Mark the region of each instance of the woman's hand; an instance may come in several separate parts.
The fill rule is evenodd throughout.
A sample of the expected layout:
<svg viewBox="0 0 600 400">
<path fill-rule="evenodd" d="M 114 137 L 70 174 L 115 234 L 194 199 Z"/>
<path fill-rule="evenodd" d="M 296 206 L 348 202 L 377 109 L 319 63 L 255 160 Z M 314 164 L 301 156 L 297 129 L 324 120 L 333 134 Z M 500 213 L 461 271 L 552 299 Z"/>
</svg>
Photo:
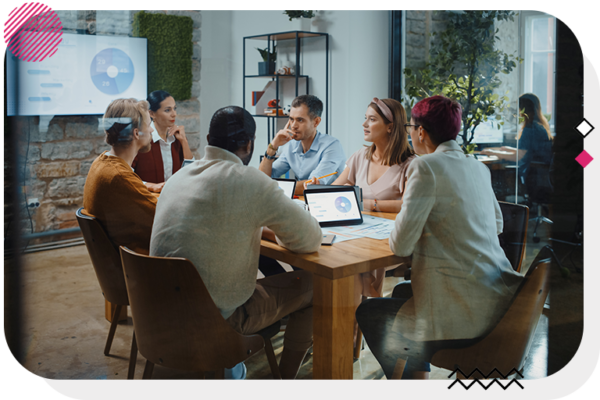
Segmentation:
<svg viewBox="0 0 600 400">
<path fill-rule="evenodd" d="M 145 182 L 145 184 L 150 192 L 154 192 L 158 193 L 162 191 L 162 189 L 164 186 L 165 182 L 157 183 Z"/>
<path fill-rule="evenodd" d="M 306 180 L 304 183 L 304 189 L 306 190 L 308 185 L 320 185 L 320 181 L 315 177 L 314 177 L 310 180 Z"/>
<path fill-rule="evenodd" d="M 185 133 L 185 129 L 183 125 L 174 125 L 174 126 L 170 128 L 167 135 L 169 136 L 172 135 L 179 141 L 182 143 L 187 142 L 187 139 Z"/>
</svg>

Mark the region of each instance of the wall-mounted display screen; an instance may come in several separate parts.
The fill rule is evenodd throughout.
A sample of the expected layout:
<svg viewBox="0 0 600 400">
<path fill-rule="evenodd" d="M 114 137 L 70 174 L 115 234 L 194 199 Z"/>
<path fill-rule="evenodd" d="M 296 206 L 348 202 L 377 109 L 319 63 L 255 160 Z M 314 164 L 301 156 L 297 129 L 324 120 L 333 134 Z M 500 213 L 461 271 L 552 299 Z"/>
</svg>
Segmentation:
<svg viewBox="0 0 600 400">
<path fill-rule="evenodd" d="M 106 36 L 63 34 L 61 42 L 55 55 L 40 62 L 24 62 L 19 60 L 10 53 L 7 53 L 7 112 L 9 116 L 20 115 L 72 115 L 103 114 L 111 101 L 117 98 L 128 98 L 145 99 L 147 95 L 147 39 L 115 36 Z"/>
</svg>

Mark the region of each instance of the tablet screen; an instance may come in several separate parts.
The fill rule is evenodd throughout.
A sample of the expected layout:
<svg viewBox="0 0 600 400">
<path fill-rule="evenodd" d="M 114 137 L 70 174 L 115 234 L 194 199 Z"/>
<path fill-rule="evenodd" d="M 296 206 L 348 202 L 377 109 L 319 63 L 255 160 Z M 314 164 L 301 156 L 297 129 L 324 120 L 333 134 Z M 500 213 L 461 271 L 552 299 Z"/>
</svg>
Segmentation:
<svg viewBox="0 0 600 400">
<path fill-rule="evenodd" d="M 296 184 L 296 181 L 291 179 L 275 179 L 278 183 L 280 189 L 282 189 L 287 197 L 292 198 L 293 198 L 294 193 Z"/>
<path fill-rule="evenodd" d="M 332 188 L 326 189 L 308 189 L 304 192 L 305 200 L 309 207 L 310 212 L 317 220 L 321 226 L 332 226 L 355 225 L 360 224 L 363 222 L 355 191 L 351 186 L 343 189 L 336 189 Z"/>
</svg>

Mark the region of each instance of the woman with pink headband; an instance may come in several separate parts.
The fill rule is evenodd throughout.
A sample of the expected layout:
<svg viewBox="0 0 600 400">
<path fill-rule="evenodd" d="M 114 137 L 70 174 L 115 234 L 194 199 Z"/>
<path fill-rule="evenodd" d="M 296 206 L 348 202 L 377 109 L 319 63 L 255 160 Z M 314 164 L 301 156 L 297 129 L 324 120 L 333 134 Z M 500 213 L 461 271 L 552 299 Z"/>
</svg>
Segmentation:
<svg viewBox="0 0 600 400">
<path fill-rule="evenodd" d="M 406 128 L 407 120 L 405 110 L 399 102 L 393 99 L 382 99 L 374 98 L 367 108 L 363 125 L 365 141 L 373 143 L 369 146 L 366 146 L 354 153 L 347 162 L 347 166 L 341 174 L 332 184 L 337 185 L 356 185 L 361 187 L 363 193 L 364 209 L 369 211 L 390 212 L 400 212 L 407 174 L 408 166 L 415 157 L 413 150 L 409 144 Z M 355 279 L 355 307 L 359 306 L 363 297 L 381 297 L 385 269 L 381 268 L 370 272 L 361 274 L 359 279 Z M 316 178 L 306 184 L 320 184 Z M 357 331 L 357 325 L 355 325 L 355 336 Z"/>
<path fill-rule="evenodd" d="M 408 166 L 414 157 L 414 153 L 408 142 L 408 136 L 405 126 L 407 122 L 405 110 L 399 102 L 393 99 L 382 99 L 375 98 L 368 106 L 363 125 L 365 141 L 372 142 L 371 146 L 365 146 L 350 157 L 344 170 L 331 185 L 357 185 L 363 190 L 364 209 L 369 211 L 392 212 L 400 212 L 403 194 L 406 181 L 406 173 Z M 319 184 L 318 179 L 306 182 L 305 187 L 309 184 Z"/>
</svg>

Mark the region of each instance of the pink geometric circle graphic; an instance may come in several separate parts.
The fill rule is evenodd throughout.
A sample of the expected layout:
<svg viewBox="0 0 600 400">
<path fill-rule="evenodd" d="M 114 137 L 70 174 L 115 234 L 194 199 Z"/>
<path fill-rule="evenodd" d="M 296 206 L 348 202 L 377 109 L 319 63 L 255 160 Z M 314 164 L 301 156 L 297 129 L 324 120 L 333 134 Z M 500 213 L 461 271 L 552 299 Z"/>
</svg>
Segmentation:
<svg viewBox="0 0 600 400">
<path fill-rule="evenodd" d="M 59 17 L 50 7 L 38 2 L 34 3 L 26 3 L 19 7 L 16 7 L 10 12 L 8 21 L 4 25 L 4 39 L 9 51 L 21 61 L 30 61 L 34 62 L 43 60 L 47 57 L 51 57 L 57 52 L 59 43 L 62 41 L 62 24 Z"/>
<path fill-rule="evenodd" d="M 593 159 L 589 153 L 588 153 L 584 150 L 583 152 L 578 155 L 575 159 L 583 168 L 587 167 L 591 162 Z"/>
</svg>

